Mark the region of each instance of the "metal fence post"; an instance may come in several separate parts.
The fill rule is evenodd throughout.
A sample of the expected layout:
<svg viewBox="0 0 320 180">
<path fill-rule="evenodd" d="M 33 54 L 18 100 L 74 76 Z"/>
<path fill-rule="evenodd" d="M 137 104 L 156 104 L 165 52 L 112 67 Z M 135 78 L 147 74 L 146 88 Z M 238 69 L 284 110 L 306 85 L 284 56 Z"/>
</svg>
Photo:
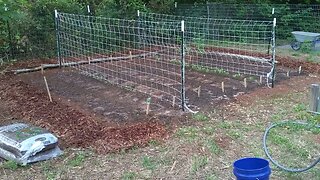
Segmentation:
<svg viewBox="0 0 320 180">
<path fill-rule="evenodd" d="M 183 111 L 185 111 L 185 43 L 184 45 L 185 37 L 185 24 L 183 20 L 181 22 L 181 106 Z"/>
<path fill-rule="evenodd" d="M 275 61 L 276 57 L 275 55 L 276 53 L 276 49 L 275 45 L 276 47 L 275 39 L 276 41 L 275 35 L 276 31 L 275 33 L 276 29 L 276 18 L 274 18 L 273 21 L 272 36 L 272 71 L 273 69 L 272 76 L 272 89 L 274 86 L 275 77 L 276 65 L 275 63 L 276 59 Z"/>
<path fill-rule="evenodd" d="M 272 38 L 270 38 L 268 48 L 268 56 L 270 53 L 270 49 Z M 275 12 L 275 8 L 272 8 L 272 18 L 275 18 L 274 14 Z"/>
<path fill-rule="evenodd" d="M 138 33 L 138 46 L 140 49 L 142 41 L 141 38 L 141 31 L 140 27 L 141 29 L 140 24 L 140 12 L 141 11 L 137 10 L 137 19 Z"/>
<path fill-rule="evenodd" d="M 57 56 L 59 57 L 57 57 L 59 64 L 60 68 L 62 66 L 61 55 L 60 43 L 60 39 L 59 30 L 60 30 L 59 25 L 58 13 L 56 9 L 55 11 L 55 22 L 56 38 L 57 52 Z"/>
<path fill-rule="evenodd" d="M 89 22 L 90 30 L 89 41 L 88 45 L 91 47 L 87 47 L 91 49 L 91 54 L 93 54 L 94 50 L 95 42 L 95 38 L 93 24 L 94 22 L 93 17 L 94 19 L 93 14 L 93 13 L 90 8 L 90 5 L 87 5 L 87 12 L 89 16 Z M 86 54 L 90 57 L 87 57 L 91 59 L 90 56 L 90 52 L 89 54 Z"/>
<path fill-rule="evenodd" d="M 206 3 L 207 17 L 208 18 L 210 18 L 210 10 L 209 5 L 210 5 L 208 1 Z"/>
<path fill-rule="evenodd" d="M 209 27 L 210 11 L 209 5 L 210 5 L 208 1 L 206 2 L 207 16 L 207 38 L 210 38 L 209 35 L 210 34 Z"/>
</svg>

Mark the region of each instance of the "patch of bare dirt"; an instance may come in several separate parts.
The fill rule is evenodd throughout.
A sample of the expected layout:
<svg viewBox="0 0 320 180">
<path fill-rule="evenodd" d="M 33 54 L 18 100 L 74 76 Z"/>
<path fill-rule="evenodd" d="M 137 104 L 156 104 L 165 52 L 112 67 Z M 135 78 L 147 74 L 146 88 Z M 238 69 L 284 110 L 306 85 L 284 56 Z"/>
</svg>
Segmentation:
<svg viewBox="0 0 320 180">
<path fill-rule="evenodd" d="M 85 114 L 78 110 L 73 108 L 58 100 L 49 103 L 47 95 L 45 92 L 7 75 L 0 78 L 0 94 L 1 100 L 7 104 L 6 108 L 10 110 L 10 114 L 27 122 L 40 126 L 49 130 L 58 136 L 62 141 L 64 147 L 91 147 L 100 152 L 108 152 L 118 150 L 121 148 L 127 148 L 138 145 L 143 145 L 152 139 L 161 139 L 167 137 L 168 133 L 163 123 L 161 123 L 154 118 L 150 118 L 138 123 L 127 126 L 115 127 L 111 127 L 106 123 L 91 116 Z"/>
<path fill-rule="evenodd" d="M 298 69 L 300 65 L 302 67 L 302 71 L 309 73 L 316 73 L 316 74 L 320 73 L 320 64 L 315 62 L 309 62 L 307 61 L 302 59 L 298 60 L 294 60 L 290 57 L 289 56 L 286 56 L 282 57 L 278 57 L 276 58 L 279 63 L 280 66 L 282 66 L 294 69 Z"/>
<path fill-rule="evenodd" d="M 264 88 L 259 88 L 247 94 L 244 94 L 235 98 L 235 100 L 243 105 L 249 105 L 253 103 L 251 102 L 260 99 L 267 99 L 271 97 L 281 96 L 282 95 L 294 92 L 299 92 L 303 91 L 311 85 L 311 84 L 319 82 L 319 78 L 315 77 L 305 76 L 297 76 L 299 77 L 294 77 L 282 82 L 283 83 L 277 84 L 276 84 L 274 88 L 262 87 Z"/>
</svg>

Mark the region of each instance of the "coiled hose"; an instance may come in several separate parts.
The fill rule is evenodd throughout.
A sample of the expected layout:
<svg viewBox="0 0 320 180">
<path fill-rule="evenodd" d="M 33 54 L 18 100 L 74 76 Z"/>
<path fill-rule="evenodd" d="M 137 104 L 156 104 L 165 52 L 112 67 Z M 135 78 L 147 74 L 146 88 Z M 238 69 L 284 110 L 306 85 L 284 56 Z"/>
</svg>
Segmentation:
<svg viewBox="0 0 320 180">
<path fill-rule="evenodd" d="M 268 149 L 267 144 L 266 145 L 268 135 L 270 130 L 275 127 L 278 126 L 285 124 L 295 124 L 299 125 L 310 126 L 310 124 L 306 122 L 294 121 L 284 121 L 277 123 L 273 124 L 266 129 L 263 138 L 263 146 L 265 153 L 272 163 L 278 167 L 279 168 L 289 172 L 303 172 L 308 170 L 312 168 L 317 165 L 320 161 L 320 157 L 313 162 L 312 164 L 307 167 L 299 169 L 295 168 L 288 168 L 280 164 L 272 158 L 270 154 L 269 153 Z M 320 125 L 315 125 L 315 127 L 320 128 Z"/>
</svg>

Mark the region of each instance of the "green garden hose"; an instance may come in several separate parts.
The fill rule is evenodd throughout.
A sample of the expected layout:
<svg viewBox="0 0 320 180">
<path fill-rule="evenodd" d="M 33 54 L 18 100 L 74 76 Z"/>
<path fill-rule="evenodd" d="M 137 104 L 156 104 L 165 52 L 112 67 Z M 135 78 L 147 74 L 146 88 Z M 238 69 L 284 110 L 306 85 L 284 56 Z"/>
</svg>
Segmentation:
<svg viewBox="0 0 320 180">
<path fill-rule="evenodd" d="M 273 159 L 269 153 L 266 142 L 267 142 L 267 138 L 270 130 L 275 127 L 280 125 L 287 124 L 295 124 L 299 125 L 310 126 L 310 124 L 306 122 L 294 121 L 284 121 L 277 123 L 273 124 L 266 129 L 264 134 L 263 141 L 263 146 L 265 153 L 272 163 L 278 167 L 279 168 L 286 171 L 291 172 L 303 172 L 308 170 L 312 168 L 317 165 L 320 161 L 320 157 L 317 158 L 312 164 L 307 167 L 299 169 L 295 168 L 288 168 L 280 164 L 276 161 Z M 316 128 L 320 128 L 320 125 L 315 125 Z"/>
</svg>

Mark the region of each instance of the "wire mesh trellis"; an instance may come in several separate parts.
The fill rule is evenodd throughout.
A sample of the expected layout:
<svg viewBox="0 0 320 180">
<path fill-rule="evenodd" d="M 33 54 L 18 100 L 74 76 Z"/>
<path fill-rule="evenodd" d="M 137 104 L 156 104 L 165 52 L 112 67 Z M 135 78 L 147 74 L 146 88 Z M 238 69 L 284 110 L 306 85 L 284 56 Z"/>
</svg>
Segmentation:
<svg viewBox="0 0 320 180">
<path fill-rule="evenodd" d="M 149 95 L 165 100 L 170 101 L 174 98 L 178 102 L 184 103 L 182 93 L 183 95 L 183 81 L 181 63 L 176 63 L 176 60 L 181 60 L 181 38 L 181 22 L 170 22 L 164 23 L 144 21 L 143 28 L 139 21 L 89 16 L 61 13 L 56 13 L 56 20 L 59 49 L 61 64 L 73 66 L 85 74 L 125 88 L 129 90 L 142 92 Z"/>
<path fill-rule="evenodd" d="M 61 65 L 67 65 L 75 67 L 85 74 L 134 91 L 138 91 L 168 101 L 177 100 L 183 109 L 185 106 L 185 66 L 192 68 L 204 68 L 216 71 L 225 71 L 243 74 L 256 75 L 262 77 L 270 77 L 274 71 L 274 25 L 273 21 L 258 21 L 184 17 L 170 15 L 138 13 L 138 20 L 128 20 L 60 13 L 56 13 L 56 21 L 58 54 Z"/>
<path fill-rule="evenodd" d="M 217 3 L 207 3 L 205 4 L 177 4 L 174 11 L 174 15 L 199 17 L 210 18 L 236 19 L 247 20 L 272 20 L 273 17 L 277 18 L 277 38 L 282 40 L 282 42 L 286 44 L 292 40 L 291 31 L 298 31 L 319 32 L 320 26 L 320 5 L 298 4 L 239 4 Z M 274 14 L 272 13 L 274 8 Z"/>
<path fill-rule="evenodd" d="M 171 22 L 185 20 L 186 26 L 186 64 L 192 68 L 204 68 L 216 71 L 224 71 L 242 74 L 246 74 L 272 78 L 272 75 L 274 68 L 275 53 L 274 48 L 274 21 L 233 20 L 231 19 L 219 19 L 209 18 L 189 17 L 150 13 L 140 13 L 140 19 L 147 21 L 162 22 Z"/>
</svg>

